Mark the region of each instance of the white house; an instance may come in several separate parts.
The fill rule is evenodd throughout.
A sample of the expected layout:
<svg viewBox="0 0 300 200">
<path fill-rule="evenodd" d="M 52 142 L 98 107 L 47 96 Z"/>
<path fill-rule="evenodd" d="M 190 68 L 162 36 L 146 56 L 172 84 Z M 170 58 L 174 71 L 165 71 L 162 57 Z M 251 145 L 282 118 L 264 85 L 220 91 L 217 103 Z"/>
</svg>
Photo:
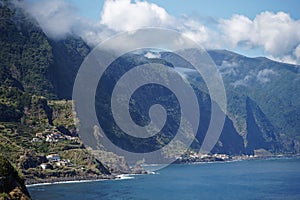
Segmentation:
<svg viewBox="0 0 300 200">
<path fill-rule="evenodd" d="M 54 162 L 60 161 L 60 156 L 57 154 L 49 154 L 51 155 L 47 155 L 46 158 L 50 161 L 56 161 Z"/>
<path fill-rule="evenodd" d="M 71 160 L 68 159 L 64 159 L 55 163 L 57 164 L 55 165 L 60 166 L 68 166 L 69 167 L 74 165 L 69 161 Z"/>
<path fill-rule="evenodd" d="M 53 138 L 51 135 L 47 135 L 46 138 L 46 142 L 58 142 L 58 139 Z"/>
<path fill-rule="evenodd" d="M 30 141 L 33 142 L 34 142 L 34 143 L 39 141 L 39 139 L 38 138 L 34 138 Z"/>
<path fill-rule="evenodd" d="M 43 163 L 39 166 L 44 170 L 47 169 L 51 169 L 52 167 L 53 166 L 48 163 Z"/>
</svg>

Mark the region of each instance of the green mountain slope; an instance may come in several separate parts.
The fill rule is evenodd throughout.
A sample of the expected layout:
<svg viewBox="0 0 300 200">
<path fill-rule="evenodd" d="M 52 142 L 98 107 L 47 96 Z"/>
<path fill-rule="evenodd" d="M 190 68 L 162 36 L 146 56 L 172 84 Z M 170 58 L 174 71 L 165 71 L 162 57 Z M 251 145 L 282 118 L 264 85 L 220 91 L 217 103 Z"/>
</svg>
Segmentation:
<svg viewBox="0 0 300 200">
<path fill-rule="evenodd" d="M 83 145 L 76 132 L 72 102 L 58 99 L 71 98 L 72 88 L 76 73 L 84 57 L 91 49 L 78 37 L 69 37 L 63 40 L 55 41 L 47 38 L 36 22 L 19 8 L 14 7 L 11 1 L 1 1 L 0 6 L 0 110 L 0 153 L 10 160 L 23 173 L 27 183 L 39 182 L 55 180 L 63 180 L 85 178 L 102 178 L 109 177 L 111 171 L 126 172 L 131 172 L 125 161 L 122 165 L 117 166 L 112 163 L 115 167 L 111 167 L 102 163 L 101 158 L 97 157 Z M 61 160 L 57 162 L 46 157 L 52 154 L 57 154 Z M 118 161 L 119 156 L 114 155 Z"/>
<path fill-rule="evenodd" d="M 299 128 L 300 106 L 299 102 L 300 94 L 300 70 L 299 66 L 281 63 L 264 58 L 249 58 L 227 51 L 220 50 L 209 52 L 219 69 L 225 83 L 227 90 L 227 94 L 230 114 L 232 119 L 236 121 L 236 125 L 242 133 L 245 133 L 245 118 L 241 117 L 245 115 L 245 99 L 247 96 L 252 99 L 261 110 L 264 116 L 258 123 L 260 127 L 265 126 L 267 131 L 274 133 L 282 148 L 286 151 L 295 152 L 299 152 Z"/>
<path fill-rule="evenodd" d="M 60 98 L 70 99 L 73 84 L 77 71 L 85 56 L 89 53 L 90 49 L 81 38 L 70 36 L 63 40 L 58 41 L 47 38 L 35 20 L 28 14 L 23 12 L 22 8 L 17 8 L 9 1 L 4 1 L 0 8 L 0 47 L 1 45 L 0 54 L 1 59 L 0 68 L 0 77 L 2 82 L 1 86 L 11 86 L 16 87 L 23 91 L 33 94 L 44 96 L 51 99 Z"/>
<path fill-rule="evenodd" d="M 280 63 L 261 58 L 249 58 L 229 51 L 211 50 L 209 54 L 216 64 L 218 69 L 222 76 L 225 86 L 227 97 L 227 115 L 233 123 L 235 129 L 243 139 L 246 153 L 250 153 L 259 148 L 264 148 L 274 152 L 288 152 L 292 153 L 299 152 L 299 130 L 295 124 L 297 120 L 298 102 L 294 101 L 290 108 L 295 113 L 288 118 L 280 116 L 277 120 L 277 116 L 281 114 L 287 115 L 285 107 L 280 106 L 280 104 L 286 104 L 292 99 L 299 98 L 300 94 L 295 88 L 299 88 L 295 82 L 299 80 L 299 75 L 297 66 Z M 177 71 L 187 77 L 195 87 L 207 93 L 207 89 L 205 83 L 199 74 L 193 68 L 190 64 L 182 60 L 178 56 L 163 51 L 160 56 L 168 61 L 175 61 L 179 67 Z M 272 96 L 274 102 L 270 103 L 266 103 L 264 98 L 268 96 Z M 281 92 L 276 92 L 277 87 L 281 87 Z M 286 83 L 285 79 L 290 79 Z M 189 55 L 193 55 L 192 51 Z M 292 122 L 294 125 L 288 124 Z M 280 68 L 281 71 L 276 71 Z"/>
<path fill-rule="evenodd" d="M 54 88 L 54 92 L 58 98 L 71 99 L 72 97 L 72 92 L 73 86 L 77 72 L 83 60 L 88 54 L 90 51 L 90 49 L 86 43 L 82 39 L 75 36 L 70 36 L 65 39 L 58 41 L 54 40 L 50 40 L 49 42 L 52 48 L 53 60 L 53 64 L 49 67 L 48 71 L 47 76 L 50 82 Z"/>
<path fill-rule="evenodd" d="M 33 92 L 40 95 L 46 95 L 49 97 L 53 97 L 53 87 L 47 79 L 46 74 L 49 67 L 53 62 L 52 50 L 47 38 L 41 29 L 40 29 L 32 18 L 13 6 L 9 1 L 5 1 L 1 4 L 0 11 L 0 16 L 1 20 L 0 27 L 0 47 L 1 45 L 0 54 L 1 59 L 0 68 L 0 74 L 3 85 L 8 86 L 15 86 L 22 90 L 29 92 Z"/>
</svg>

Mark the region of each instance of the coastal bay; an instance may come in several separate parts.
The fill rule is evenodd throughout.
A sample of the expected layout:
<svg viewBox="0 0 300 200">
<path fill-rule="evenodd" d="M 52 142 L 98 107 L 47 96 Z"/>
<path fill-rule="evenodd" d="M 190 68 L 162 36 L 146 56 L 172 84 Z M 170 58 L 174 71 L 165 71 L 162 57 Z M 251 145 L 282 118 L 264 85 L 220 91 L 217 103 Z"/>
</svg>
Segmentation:
<svg viewBox="0 0 300 200">
<path fill-rule="evenodd" d="M 300 199 L 300 194 L 299 190 L 300 184 L 300 158 L 273 158 L 271 159 L 243 160 L 241 161 L 219 162 L 194 164 L 173 164 L 153 174 L 143 175 L 131 175 L 124 179 L 89 182 L 61 184 L 42 185 L 29 187 L 29 191 L 33 199 L 54 199 L 58 200 L 63 199 L 141 199 L 235 199 Z"/>
</svg>

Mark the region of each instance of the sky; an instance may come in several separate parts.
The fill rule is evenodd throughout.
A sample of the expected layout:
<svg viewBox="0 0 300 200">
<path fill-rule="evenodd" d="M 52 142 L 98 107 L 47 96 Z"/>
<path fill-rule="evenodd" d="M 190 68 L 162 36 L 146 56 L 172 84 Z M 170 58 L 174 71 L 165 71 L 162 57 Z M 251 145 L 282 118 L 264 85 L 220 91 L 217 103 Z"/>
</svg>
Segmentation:
<svg viewBox="0 0 300 200">
<path fill-rule="evenodd" d="M 188 15 L 203 17 L 226 18 L 230 18 L 234 14 L 242 14 L 247 16 L 253 18 L 259 13 L 267 10 L 275 12 L 282 11 L 290 14 L 293 18 L 299 19 L 300 15 L 299 8 L 300 10 L 299 0 L 253 0 L 249 1 L 241 0 L 226 0 L 228 1 L 220 0 L 151 0 L 147 2 L 156 3 L 157 5 L 166 9 L 166 11 L 175 16 Z M 79 13 L 84 16 L 93 20 L 99 20 L 101 11 L 105 0 L 65 0 L 75 5 L 79 8 Z"/>
<path fill-rule="evenodd" d="M 162 27 L 176 30 L 208 49 L 226 49 L 237 52 L 250 57 L 264 56 L 274 60 L 296 64 L 300 64 L 300 3 L 296 0 L 253 0 L 249 1 L 241 0 L 146 0 L 53 0 L 49 1 L 45 0 L 25 0 L 18 4 L 25 9 L 36 18 L 40 25 L 48 36 L 53 38 L 60 39 L 71 33 L 81 36 L 89 44 L 94 45 L 120 32 L 133 30 L 145 27 Z"/>
</svg>

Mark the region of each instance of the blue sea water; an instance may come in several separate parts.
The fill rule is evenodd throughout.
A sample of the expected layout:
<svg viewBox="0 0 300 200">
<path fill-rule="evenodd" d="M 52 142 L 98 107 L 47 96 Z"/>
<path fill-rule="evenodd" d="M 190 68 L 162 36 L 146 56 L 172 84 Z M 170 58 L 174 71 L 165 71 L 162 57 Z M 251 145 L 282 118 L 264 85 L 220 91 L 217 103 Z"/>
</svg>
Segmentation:
<svg viewBox="0 0 300 200">
<path fill-rule="evenodd" d="M 184 165 L 172 165 L 157 172 L 157 174 L 141 175 L 137 175 L 130 179 L 99 181 L 95 182 L 48 185 L 29 187 L 30 194 L 34 200 L 61 200 L 65 199 L 72 200 L 94 200 L 98 199 L 105 200 L 142 200 L 177 199 L 183 200 L 206 199 L 256 199 L 260 200 L 267 199 L 300 199 L 300 158 L 286 158 L 284 159 L 256 160 L 215 163 L 208 163 Z"/>
</svg>

